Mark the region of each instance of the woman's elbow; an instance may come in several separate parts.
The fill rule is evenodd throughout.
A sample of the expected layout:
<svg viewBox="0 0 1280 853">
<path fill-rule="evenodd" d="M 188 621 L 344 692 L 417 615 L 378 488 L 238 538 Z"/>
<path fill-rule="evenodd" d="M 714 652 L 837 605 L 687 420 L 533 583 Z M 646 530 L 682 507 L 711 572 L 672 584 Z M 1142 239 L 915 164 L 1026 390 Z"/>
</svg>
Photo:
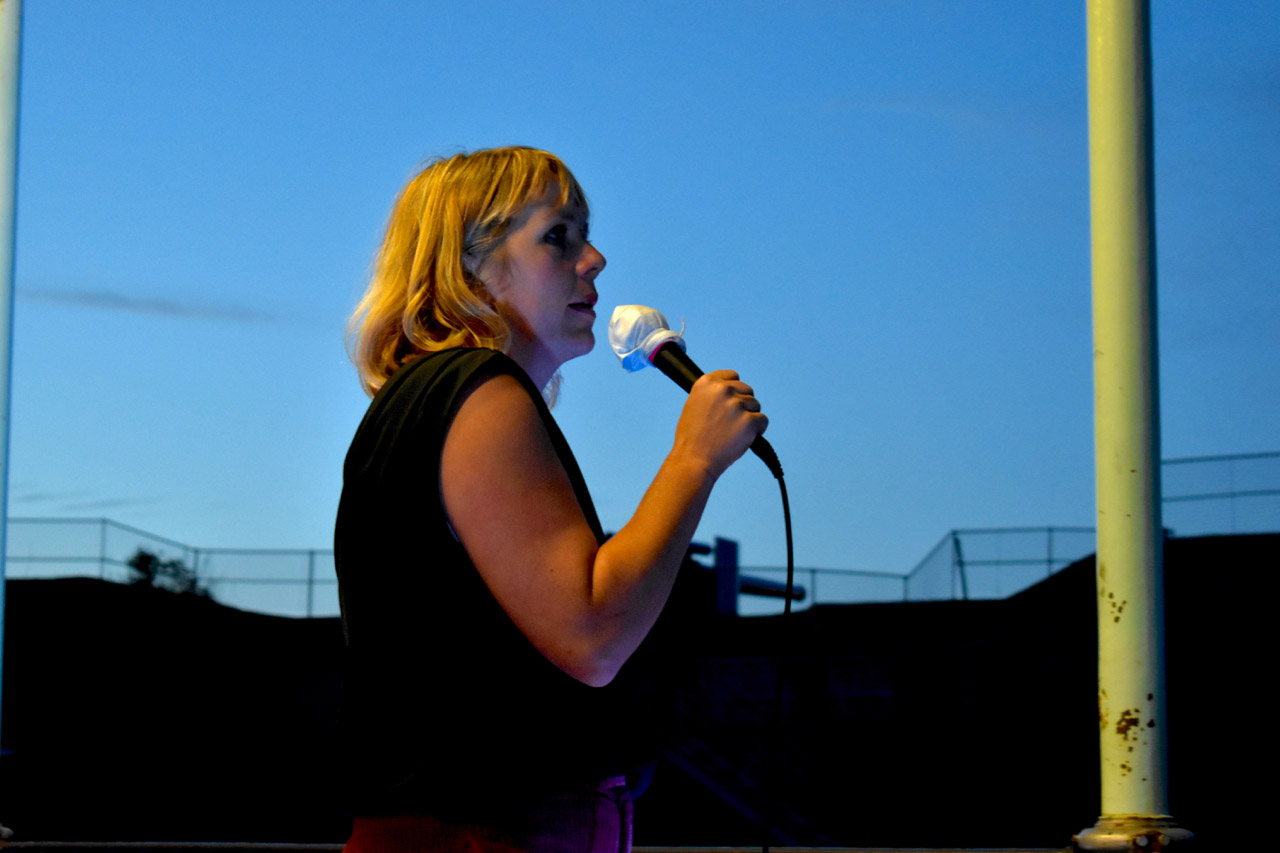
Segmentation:
<svg viewBox="0 0 1280 853">
<path fill-rule="evenodd" d="M 606 686 L 611 683 L 616 676 L 617 671 L 605 669 L 588 674 L 581 677 L 575 676 L 575 678 L 588 686 L 595 688 L 601 688 Z"/>
<path fill-rule="evenodd" d="M 576 680 L 588 686 L 597 688 L 606 686 L 613 681 L 621 668 L 621 662 L 617 662 L 604 655 L 587 655 L 568 665 L 560 665 L 561 669 Z"/>
<path fill-rule="evenodd" d="M 544 654 L 554 665 L 576 680 L 592 687 L 604 687 L 613 681 L 639 644 L 631 638 L 631 632 L 625 631 L 617 618 L 601 619 L 598 614 L 591 614 L 574 624 L 575 630 L 561 636 L 561 642 L 542 646 Z"/>
<path fill-rule="evenodd" d="M 585 638 L 571 650 L 562 650 L 562 654 L 550 659 L 557 667 L 576 680 L 592 687 L 603 687 L 612 682 L 629 657 L 632 650 L 617 643 L 617 639 L 598 636 Z"/>
</svg>

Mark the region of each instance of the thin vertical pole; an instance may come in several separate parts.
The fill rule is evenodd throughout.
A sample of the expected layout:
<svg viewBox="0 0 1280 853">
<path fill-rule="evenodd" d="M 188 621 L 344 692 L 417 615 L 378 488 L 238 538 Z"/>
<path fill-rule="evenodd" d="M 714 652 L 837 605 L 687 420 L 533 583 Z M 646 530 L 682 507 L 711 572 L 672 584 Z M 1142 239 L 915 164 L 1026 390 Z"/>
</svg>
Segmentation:
<svg viewBox="0 0 1280 853">
<path fill-rule="evenodd" d="M 966 572 L 958 531 L 953 530 L 951 534 L 953 550 L 953 576 L 952 595 L 954 599 L 954 578 L 957 572 L 960 582 L 962 600 L 969 600 L 969 595 Z"/>
<path fill-rule="evenodd" d="M 309 549 L 308 554 L 307 581 L 306 606 L 306 617 L 310 619 L 313 615 L 313 594 L 315 578 L 315 558 L 316 552 Z"/>
<path fill-rule="evenodd" d="M 1190 836 L 1169 818 L 1165 782 L 1165 734 L 1162 550 L 1156 344 L 1149 19 L 1147 0 L 1087 0 L 1088 80 L 1093 287 L 1099 680 L 1098 695 L 1101 765 L 1101 815 L 1096 825 L 1077 836 L 1078 847 L 1089 850 L 1159 849 Z"/>
<path fill-rule="evenodd" d="M 0 685 L 3 681 L 3 650 L 8 512 L 7 514 L 10 389 L 11 370 L 16 177 L 21 36 L 21 0 L 0 0 Z"/>
<path fill-rule="evenodd" d="M 1046 578 L 1051 577 L 1053 573 L 1054 560 L 1053 556 L 1054 552 L 1054 528 L 1050 526 L 1047 530 L 1047 546 L 1046 569 Z"/>
</svg>

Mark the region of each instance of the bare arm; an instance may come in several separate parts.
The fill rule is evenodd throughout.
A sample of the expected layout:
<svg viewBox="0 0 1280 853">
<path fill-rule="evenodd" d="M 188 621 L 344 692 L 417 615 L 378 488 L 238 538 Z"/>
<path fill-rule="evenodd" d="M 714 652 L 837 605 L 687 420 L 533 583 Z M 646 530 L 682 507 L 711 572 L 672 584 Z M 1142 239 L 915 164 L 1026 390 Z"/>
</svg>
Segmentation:
<svg viewBox="0 0 1280 853">
<path fill-rule="evenodd" d="M 608 683 L 650 630 L 663 607 L 715 481 L 768 424 L 749 388 L 730 371 L 716 371 L 697 381 L 682 414 L 673 447 L 630 521 L 604 545 L 598 545 L 533 403 L 517 379 L 499 375 L 480 384 L 460 407 L 444 444 L 440 488 L 447 513 L 461 541 L 495 598 L 530 641 L 554 664 L 580 681 L 597 686 Z"/>
</svg>

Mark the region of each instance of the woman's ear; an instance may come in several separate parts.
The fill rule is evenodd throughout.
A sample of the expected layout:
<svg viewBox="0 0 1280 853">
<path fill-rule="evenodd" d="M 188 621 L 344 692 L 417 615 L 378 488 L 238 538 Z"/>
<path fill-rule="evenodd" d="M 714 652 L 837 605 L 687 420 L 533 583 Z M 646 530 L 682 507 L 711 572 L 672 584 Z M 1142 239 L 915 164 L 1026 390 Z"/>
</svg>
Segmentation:
<svg viewBox="0 0 1280 853">
<path fill-rule="evenodd" d="M 462 263 L 465 270 L 469 273 L 478 277 L 478 270 L 481 264 L 481 260 L 477 256 L 472 250 L 466 250 L 462 256 Z"/>
<path fill-rule="evenodd" d="M 494 287 L 503 276 L 505 262 L 501 246 L 486 253 L 468 250 L 462 255 L 462 263 L 465 270 L 473 277 L 487 288 Z"/>
</svg>

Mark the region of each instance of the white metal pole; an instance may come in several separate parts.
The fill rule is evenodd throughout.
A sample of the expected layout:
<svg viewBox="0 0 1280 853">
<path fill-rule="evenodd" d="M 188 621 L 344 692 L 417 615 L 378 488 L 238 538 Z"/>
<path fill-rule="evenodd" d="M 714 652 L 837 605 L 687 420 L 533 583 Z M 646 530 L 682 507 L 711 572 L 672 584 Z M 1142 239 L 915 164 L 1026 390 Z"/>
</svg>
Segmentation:
<svg viewBox="0 0 1280 853">
<path fill-rule="evenodd" d="M 1092 240 L 1097 526 L 1098 697 L 1101 765 L 1101 815 L 1096 825 L 1077 835 L 1078 847 L 1088 850 L 1160 849 L 1191 836 L 1169 818 L 1165 781 L 1164 639 L 1163 634 L 1163 535 L 1160 511 L 1160 459 L 1154 265 L 1153 180 L 1150 84 L 1149 17 L 1146 0 L 1088 0 L 1087 40 Z"/>
<path fill-rule="evenodd" d="M 0 0 L 0 686 L 3 682 L 3 650 L 5 594 L 5 563 L 8 516 L 7 512 L 10 387 L 11 374 L 16 177 L 21 34 L 21 0 Z"/>
</svg>

